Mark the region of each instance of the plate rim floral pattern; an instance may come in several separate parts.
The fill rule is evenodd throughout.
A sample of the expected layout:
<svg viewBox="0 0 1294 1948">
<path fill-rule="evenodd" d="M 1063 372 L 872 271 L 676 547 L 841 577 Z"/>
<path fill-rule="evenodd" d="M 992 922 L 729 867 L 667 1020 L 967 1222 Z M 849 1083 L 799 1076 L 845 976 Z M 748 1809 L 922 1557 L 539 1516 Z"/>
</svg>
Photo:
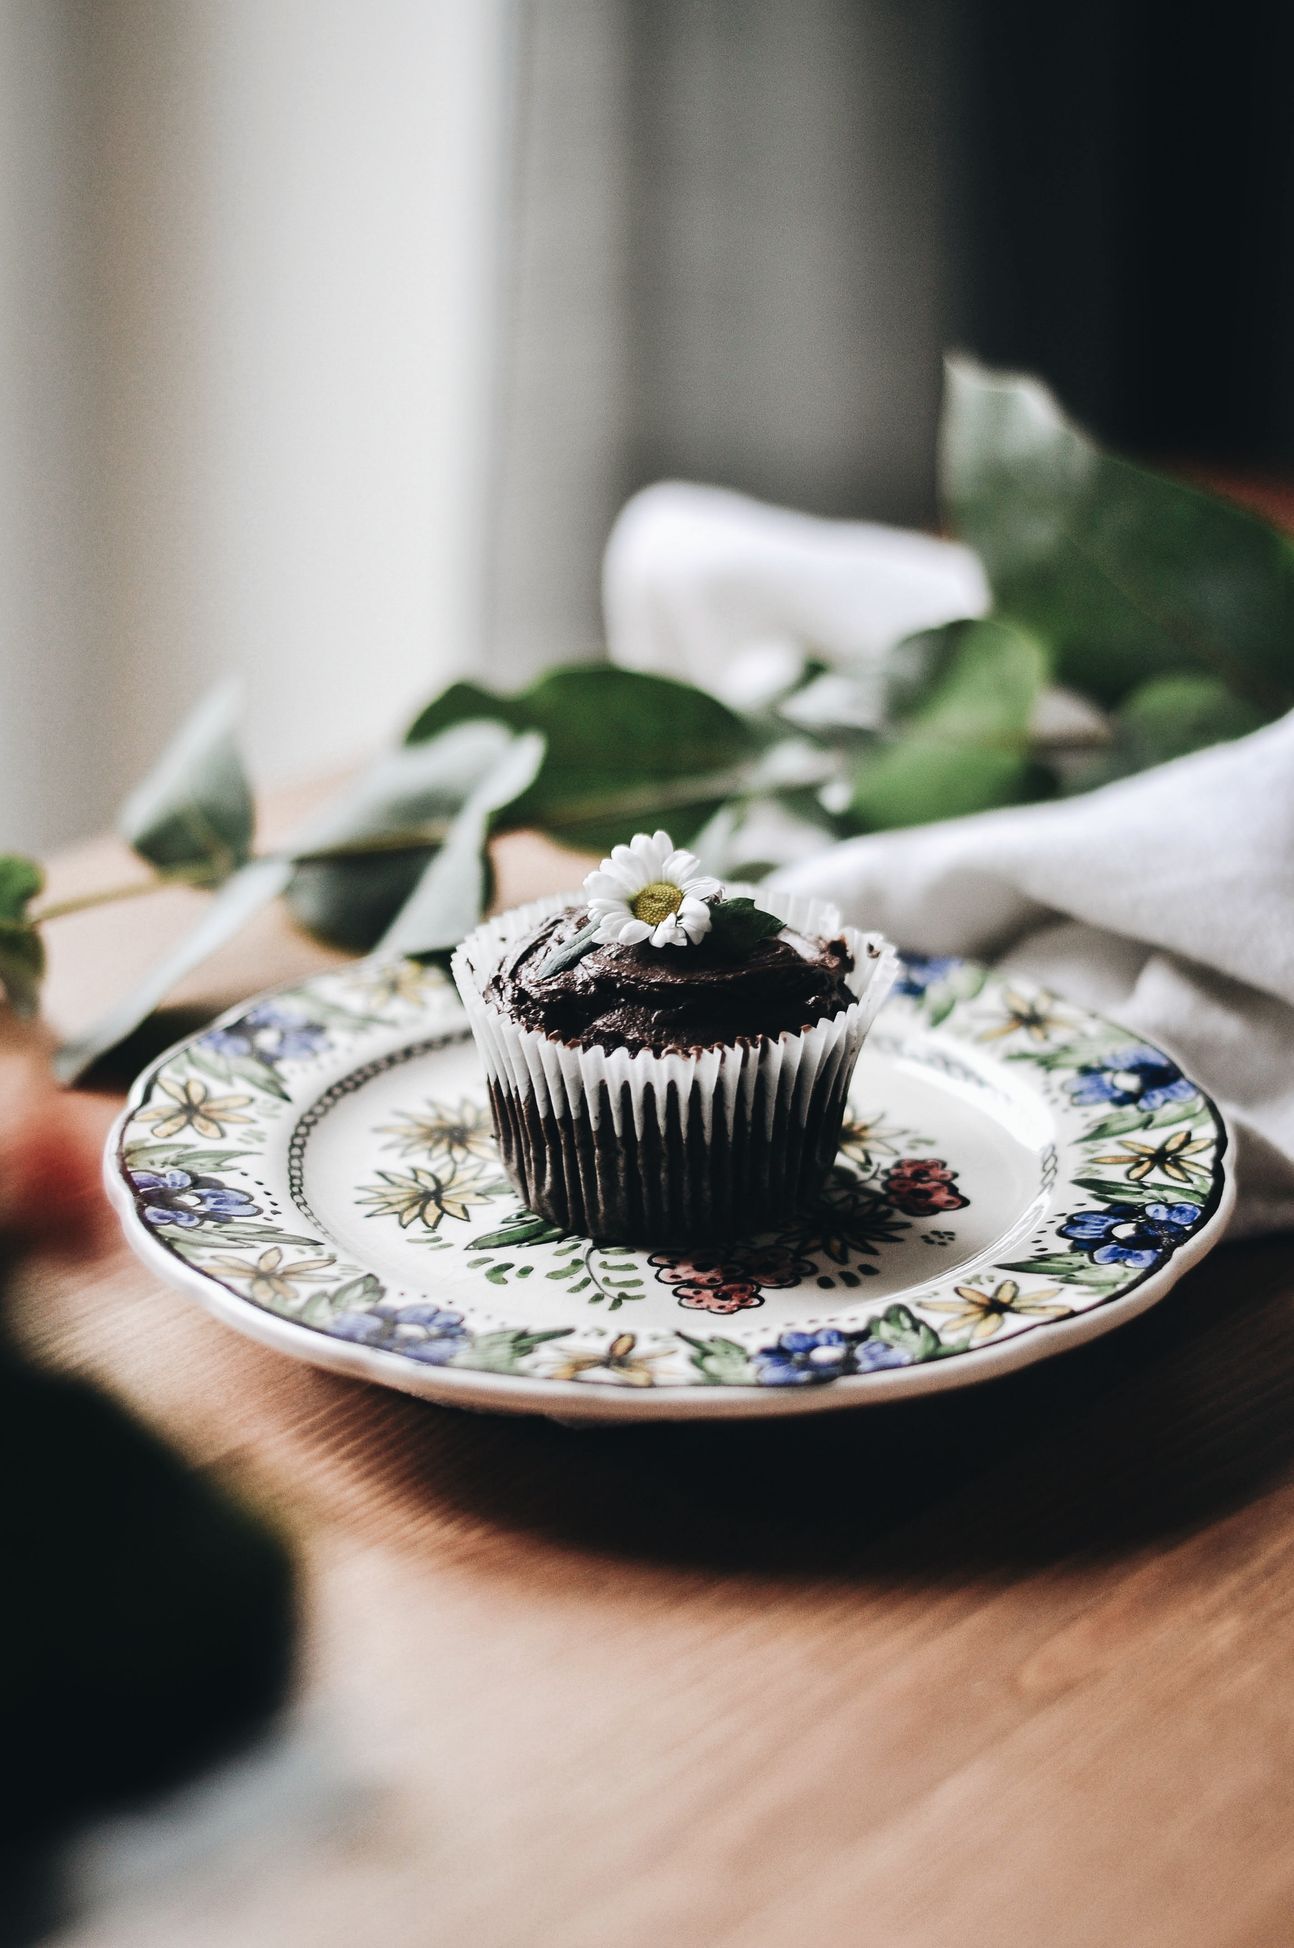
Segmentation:
<svg viewBox="0 0 1294 1948">
<path fill-rule="evenodd" d="M 106 1187 L 131 1245 L 144 1261 L 236 1330 L 293 1357 L 447 1403 L 498 1411 L 541 1412 L 567 1419 L 726 1417 L 799 1412 L 863 1404 L 981 1382 L 1095 1338 L 1150 1307 L 1221 1238 L 1234 1205 L 1234 1139 L 1221 1109 L 1164 1048 L 1096 1013 L 1065 1002 L 1034 983 L 961 958 L 907 955 L 896 1001 L 886 1005 L 877 1029 L 903 1050 L 904 1030 L 948 1029 L 955 1039 L 973 1040 L 958 1024 L 986 1000 L 1002 1002 L 1002 1015 L 975 1036 L 980 1055 L 1053 1066 L 1066 1057 L 1065 1034 L 1082 1027 L 1096 1061 L 1069 1065 L 1069 1100 L 1093 1105 L 1092 1129 L 1114 1132 L 1098 1140 L 1106 1154 L 1088 1160 L 1109 1173 L 1117 1161 L 1135 1172 L 1130 1182 L 1073 1179 L 1095 1185 L 1088 1200 L 1105 1208 L 1069 1216 L 1070 1233 L 1056 1235 L 1075 1262 L 1085 1258 L 1108 1288 L 1082 1311 L 1019 1304 L 1039 1316 L 1009 1338 L 949 1345 L 934 1355 L 894 1352 L 894 1363 L 863 1364 L 858 1344 L 783 1351 L 783 1342 L 811 1337 L 840 1342 L 841 1333 L 783 1334 L 764 1353 L 781 1359 L 790 1378 L 830 1379 L 831 1384 L 765 1385 L 752 1378 L 754 1353 L 740 1370 L 717 1352 L 707 1371 L 704 1348 L 733 1347 L 732 1340 L 700 1338 L 705 1324 L 694 1316 L 673 1335 L 690 1348 L 695 1377 L 650 1385 L 651 1357 L 633 1353 L 634 1334 L 610 1335 L 604 1358 L 553 1361 L 545 1372 L 530 1358 L 545 1338 L 560 1342 L 571 1330 L 510 1335 L 522 1343 L 489 1365 L 483 1341 L 507 1336 L 475 1334 L 483 1359 L 475 1364 L 448 1364 L 436 1346 L 422 1349 L 437 1356 L 430 1363 L 271 1309 L 275 1292 L 291 1275 L 309 1283 L 330 1276 L 309 1253 L 327 1245 L 292 1232 L 256 1226 L 243 1212 L 248 1195 L 216 1179 L 203 1165 L 219 1153 L 201 1139 L 216 1129 L 239 1136 L 255 1119 L 260 1094 L 301 1121 L 346 1071 L 336 1071 L 319 1089 L 309 1066 L 317 1051 L 310 1038 L 327 1033 L 313 1017 L 321 1011 L 359 1036 L 379 1025 L 392 1048 L 415 1042 L 450 1046 L 466 1037 L 458 1002 L 442 976 L 413 962 L 370 959 L 266 990 L 228 1009 L 202 1030 L 165 1050 L 137 1078 L 108 1138 L 104 1162 Z M 154 1195 L 175 1209 L 145 1213 L 149 1190 L 137 1188 L 139 1149 L 151 1132 L 140 1125 L 150 1116 L 154 1151 L 165 1148 L 162 1133 L 186 1118 L 181 1132 L 199 1138 L 173 1154 L 198 1164 L 180 1188 L 162 1183 L 164 1157 L 157 1158 Z M 244 1293 L 180 1254 L 187 1235 L 207 1224 L 243 1251 L 272 1236 L 255 1259 L 224 1262 L 227 1277 L 237 1271 Z M 1012 1264 L 981 1266 L 967 1276 L 987 1310 L 1019 1301 L 1018 1274 L 1057 1264 L 1053 1250 Z M 1135 1174 L 1150 1152 L 1169 1158 L 1169 1185 L 1136 1190 L 1140 1219 L 1109 1193 L 1134 1197 Z M 339 1007 L 327 989 L 363 994 L 367 982 L 376 994 L 385 981 L 393 999 L 375 1012 Z M 1193 1117 L 1184 1135 L 1175 1127 L 1157 1146 L 1140 1141 L 1148 1125 L 1138 1117 L 1170 1116 L 1174 1101 L 1194 1103 L 1172 1119 L 1178 1124 Z M 1099 1067 L 1101 1047 L 1111 1056 L 1152 1058 L 1119 1071 Z M 1156 1187 L 1168 1198 L 1178 1182 L 1189 1184 L 1191 1202 L 1149 1202 Z M 201 1078 L 192 1067 L 182 1086 L 167 1071 L 209 1057 Z M 1125 1093 L 1147 1079 L 1157 1085 L 1136 1097 L 1136 1114 L 1124 1102 Z M 902 1302 L 887 1309 L 933 1337 Z M 1194 1151 L 1212 1148 L 1205 1189 Z M 403 1016 L 395 998 L 405 975 L 412 1000 Z M 805 1361 L 825 1356 L 829 1368 L 808 1374 Z M 444 1333 L 461 1333 L 471 1347 L 474 1329 L 443 1325 Z M 989 1046 L 1022 1037 L 1024 1049 Z M 934 1301 L 913 1286 L 918 1308 Z M 353 1284 L 381 1285 L 363 1271 Z M 407 1037 L 391 1043 L 393 1028 L 408 1029 Z M 1212 1136 L 1186 1141 L 1207 1124 Z M 299 1224 L 301 1212 L 288 1209 L 287 1221 Z M 1190 1223 L 1171 1214 L 1194 1210 Z M 367 1059 L 357 1046 L 354 1068 Z M 614 1382 L 591 1387 L 588 1377 Z M 608 1370 L 580 1375 L 593 1364 Z M 443 1311 L 442 1321 L 463 1316 Z"/>
</svg>

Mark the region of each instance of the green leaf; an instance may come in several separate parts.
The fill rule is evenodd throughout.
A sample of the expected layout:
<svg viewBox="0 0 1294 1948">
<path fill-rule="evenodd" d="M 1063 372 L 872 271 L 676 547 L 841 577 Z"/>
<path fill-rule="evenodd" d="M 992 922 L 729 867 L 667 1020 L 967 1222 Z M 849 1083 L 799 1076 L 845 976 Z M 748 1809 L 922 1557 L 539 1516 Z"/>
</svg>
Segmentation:
<svg viewBox="0 0 1294 1948">
<path fill-rule="evenodd" d="M 941 1343 L 938 1333 L 926 1323 L 918 1320 L 906 1305 L 894 1304 L 887 1308 L 881 1316 L 871 1322 L 868 1336 L 906 1352 L 914 1362 L 926 1361 L 937 1356 Z"/>
<path fill-rule="evenodd" d="M 1151 1121 L 1150 1113 L 1132 1108 L 1125 1108 L 1112 1113 L 1083 1134 L 1082 1141 L 1087 1142 L 1106 1141 L 1145 1129 Z"/>
<path fill-rule="evenodd" d="M 228 877 L 248 859 L 255 821 L 252 796 L 235 737 L 239 693 L 233 685 L 223 685 L 207 697 L 192 714 L 148 778 L 129 797 L 118 816 L 121 834 L 139 854 L 159 869 L 207 868 L 214 882 Z"/>
<path fill-rule="evenodd" d="M 131 1033 L 184 977 L 224 943 L 285 888 L 292 869 L 283 862 L 271 859 L 251 862 L 231 878 L 208 903 L 199 924 L 162 957 L 145 978 L 89 1031 L 61 1047 L 54 1060 L 55 1073 L 65 1082 L 75 1081 L 100 1057 Z M 256 1086 L 269 1088 L 263 1080 Z M 276 1085 L 272 1093 L 283 1093 Z"/>
<path fill-rule="evenodd" d="M 561 1228 L 530 1212 L 521 1212 L 497 1230 L 472 1238 L 468 1249 L 508 1249 L 551 1242 L 560 1239 L 566 1235 Z"/>
<path fill-rule="evenodd" d="M 751 1384 L 754 1378 L 750 1356 L 741 1345 L 721 1336 L 704 1339 L 680 1331 L 676 1336 L 692 1349 L 691 1364 L 709 1384 Z"/>
<path fill-rule="evenodd" d="M 10 1005 L 19 1016 L 34 1015 L 39 1005 L 40 985 L 45 969 L 45 954 L 42 940 L 34 927 L 8 921 L 0 921 L 0 982 Z"/>
<path fill-rule="evenodd" d="M 711 906 L 712 920 L 710 936 L 720 952 L 734 960 L 745 959 L 759 942 L 782 931 L 785 923 L 776 916 L 758 908 L 751 897 L 740 896 L 716 900 Z"/>
<path fill-rule="evenodd" d="M 454 725 L 426 742 L 385 753 L 310 824 L 295 853 L 327 851 L 399 834 L 410 835 L 410 844 L 398 851 L 368 851 L 355 857 L 297 864 L 288 897 L 297 919 L 313 933 L 356 952 L 369 952 L 390 928 L 428 871 L 429 857 L 442 847 L 481 785 L 483 773 L 498 764 L 512 741 L 498 724 L 478 721 Z M 434 897 L 463 899 L 475 874 L 479 894 L 479 864 L 473 864 L 463 827 L 450 866 Z"/>
<path fill-rule="evenodd" d="M 981 555 L 992 587 L 996 613 L 1033 630 L 1052 651 L 1058 679 L 1113 705 L 1151 678 L 1193 671 L 1213 677 L 1269 717 L 1294 704 L 1294 543 L 1254 516 L 1220 499 L 1110 456 L 1066 420 L 1046 388 L 1034 379 L 986 371 L 967 361 L 949 360 L 942 429 L 941 484 L 948 524 Z"/>
<path fill-rule="evenodd" d="M 0 920 L 8 922 L 23 922 L 26 918 L 26 909 L 30 901 L 42 891 L 44 883 L 44 872 L 35 861 L 19 855 L 0 855 Z"/>
<path fill-rule="evenodd" d="M 546 1342 L 567 1337 L 573 1328 L 567 1327 L 533 1331 L 522 1329 L 503 1329 L 479 1335 L 452 1359 L 452 1365 L 490 1372 L 508 1373 L 516 1370 L 518 1364 Z"/>
<path fill-rule="evenodd" d="M 1096 1197 L 1107 1201 L 1142 1206 L 1153 1203 L 1170 1202 L 1187 1190 L 1185 1186 L 1175 1186 L 1162 1180 L 1155 1182 L 1140 1181 L 1136 1182 L 1114 1181 L 1092 1177 L 1082 1177 L 1073 1179 L 1076 1186 Z"/>
<path fill-rule="evenodd" d="M 44 880 L 42 869 L 34 861 L 18 855 L 0 855 L 0 983 L 14 1012 L 26 1016 L 36 1012 L 45 964 L 44 945 L 35 927 L 26 919 L 27 904 L 42 891 Z"/>
<path fill-rule="evenodd" d="M 1218 743 L 1246 735 L 1263 726 L 1266 715 L 1247 699 L 1236 695 L 1217 677 L 1189 673 L 1152 679 L 1131 692 L 1114 716 L 1112 744 L 1076 775 L 1073 782 L 1082 788 L 1104 783 Z"/>
<path fill-rule="evenodd" d="M 1078 1284 L 1100 1291 L 1113 1289 L 1124 1282 L 1127 1276 L 1126 1268 L 1096 1266 L 1083 1253 L 1040 1254 L 1026 1260 L 1000 1263 L 996 1269 L 1007 1272 L 1030 1273 Z"/>
<path fill-rule="evenodd" d="M 558 834 L 571 845 L 602 851 L 645 827 L 667 825 L 677 843 L 688 843 L 715 806 L 734 794 L 763 744 L 754 726 L 704 691 L 666 678 L 600 664 L 553 670 L 517 696 L 501 698 L 470 684 L 455 684 L 421 714 L 407 736 L 416 745 L 470 719 L 486 716 L 515 728 L 537 730 L 546 740 L 546 758 L 533 784 L 510 809 L 508 825 L 538 827 Z"/>
<path fill-rule="evenodd" d="M 177 1148 L 175 1141 L 131 1143 L 127 1148 L 124 1159 L 128 1168 L 150 1168 L 158 1164 L 203 1172 L 216 1171 L 255 1152 L 249 1149 L 196 1146 L 189 1148 Z"/>
<path fill-rule="evenodd" d="M 485 855 L 491 816 L 517 799 L 533 783 L 544 757 L 544 738 L 536 732 L 514 733 L 502 725 L 480 724 L 473 732 L 465 725 L 461 736 L 473 735 L 483 773 L 449 828 L 445 842 L 425 867 L 416 886 L 380 941 L 379 953 L 417 955 L 455 947 L 477 924 L 483 912 L 486 880 Z"/>
<path fill-rule="evenodd" d="M 992 619 L 949 625 L 950 652 L 932 688 L 900 727 L 893 741 L 865 752 L 856 769 L 850 812 L 863 829 L 880 830 L 964 815 L 1036 797 L 1049 788 L 1050 776 L 1031 759 L 1028 729 L 1036 698 L 1047 676 L 1045 656 L 1036 639 L 1008 623 Z"/>
</svg>

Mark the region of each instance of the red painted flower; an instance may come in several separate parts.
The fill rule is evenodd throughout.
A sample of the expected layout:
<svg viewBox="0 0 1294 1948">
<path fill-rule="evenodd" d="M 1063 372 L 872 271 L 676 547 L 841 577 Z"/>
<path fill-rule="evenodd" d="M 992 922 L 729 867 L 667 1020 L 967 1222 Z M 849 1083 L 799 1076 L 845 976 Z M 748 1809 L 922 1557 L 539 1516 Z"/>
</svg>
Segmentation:
<svg viewBox="0 0 1294 1948">
<path fill-rule="evenodd" d="M 727 1268 L 729 1276 L 744 1277 L 763 1287 L 778 1289 L 792 1287 L 816 1274 L 817 1266 L 810 1260 L 797 1254 L 793 1247 L 786 1243 L 771 1243 L 760 1246 L 737 1247 L 731 1255 Z"/>
<path fill-rule="evenodd" d="M 726 1316 L 764 1303 L 759 1288 L 753 1281 L 734 1279 L 715 1287 L 681 1284 L 674 1287 L 680 1306 Z"/>
<path fill-rule="evenodd" d="M 670 1254 L 658 1254 L 651 1259 L 658 1280 L 674 1288 L 679 1303 L 683 1308 L 721 1314 L 730 1314 L 763 1304 L 759 1280 L 735 1255 L 729 1259 L 706 1256 L 687 1258 Z"/>
<path fill-rule="evenodd" d="M 956 1174 L 943 1160 L 935 1158 L 905 1158 L 894 1164 L 884 1177 L 883 1196 L 894 1208 L 910 1216 L 924 1217 L 965 1207 L 970 1200 L 956 1188 Z"/>
</svg>

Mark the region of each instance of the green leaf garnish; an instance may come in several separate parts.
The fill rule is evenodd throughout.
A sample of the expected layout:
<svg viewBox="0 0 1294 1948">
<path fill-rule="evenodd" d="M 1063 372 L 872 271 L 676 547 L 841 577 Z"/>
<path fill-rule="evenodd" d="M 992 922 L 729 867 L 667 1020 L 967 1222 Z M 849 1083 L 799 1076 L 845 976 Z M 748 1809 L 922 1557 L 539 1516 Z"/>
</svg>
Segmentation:
<svg viewBox="0 0 1294 1948">
<path fill-rule="evenodd" d="M 711 904 L 712 922 L 709 937 L 723 954 L 733 959 L 744 959 L 760 941 L 782 931 L 785 924 L 780 918 L 757 907 L 753 898 L 743 896 L 734 898 L 720 898 Z"/>
</svg>

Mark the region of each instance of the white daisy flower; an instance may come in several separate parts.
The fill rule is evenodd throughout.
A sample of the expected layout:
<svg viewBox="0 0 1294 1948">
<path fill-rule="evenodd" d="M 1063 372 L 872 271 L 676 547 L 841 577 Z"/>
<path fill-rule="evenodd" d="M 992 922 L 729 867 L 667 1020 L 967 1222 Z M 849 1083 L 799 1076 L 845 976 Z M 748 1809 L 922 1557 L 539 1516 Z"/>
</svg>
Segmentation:
<svg viewBox="0 0 1294 1948">
<path fill-rule="evenodd" d="M 630 946 L 649 941 L 654 947 L 683 946 L 699 942 L 711 927 L 711 910 L 707 902 L 723 890 L 718 879 L 702 874 L 699 859 L 689 851 L 675 848 L 668 834 L 660 829 L 653 835 L 637 834 L 628 845 L 618 845 L 584 881 L 591 919 L 599 922 L 596 941 Z"/>
</svg>

